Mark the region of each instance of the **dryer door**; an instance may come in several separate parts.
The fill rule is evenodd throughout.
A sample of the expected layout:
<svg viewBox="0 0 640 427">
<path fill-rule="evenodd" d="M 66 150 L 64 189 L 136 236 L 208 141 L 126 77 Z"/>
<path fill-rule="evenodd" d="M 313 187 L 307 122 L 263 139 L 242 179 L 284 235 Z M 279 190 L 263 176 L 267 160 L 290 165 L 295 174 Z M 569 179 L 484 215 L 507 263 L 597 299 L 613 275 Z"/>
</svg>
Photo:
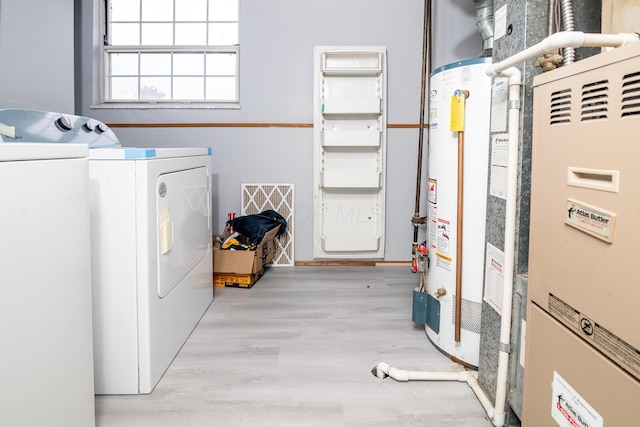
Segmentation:
<svg viewBox="0 0 640 427">
<path fill-rule="evenodd" d="M 163 299 L 206 255 L 211 240 L 210 219 L 210 212 L 208 200 L 208 176 L 206 167 L 199 167 L 160 175 L 156 184 L 157 188 L 156 195 L 158 243 L 158 296 Z"/>
</svg>

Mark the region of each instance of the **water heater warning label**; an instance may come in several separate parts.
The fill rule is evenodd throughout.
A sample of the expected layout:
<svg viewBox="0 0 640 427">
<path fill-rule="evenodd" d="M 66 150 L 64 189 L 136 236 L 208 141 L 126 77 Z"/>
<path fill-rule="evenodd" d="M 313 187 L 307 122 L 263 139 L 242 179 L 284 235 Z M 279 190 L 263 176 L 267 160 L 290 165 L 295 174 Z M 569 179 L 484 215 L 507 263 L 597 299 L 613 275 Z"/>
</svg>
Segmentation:
<svg viewBox="0 0 640 427">
<path fill-rule="evenodd" d="M 568 199 L 565 214 L 565 224 L 571 226 L 592 236 L 605 241 L 609 243 L 613 242 L 616 218 L 615 214 L 596 207 L 591 206 L 572 199 Z"/>
<path fill-rule="evenodd" d="M 449 252 L 450 248 L 450 221 L 438 217 L 436 225 L 436 243 L 437 247 L 436 252 L 437 257 L 436 262 L 437 266 L 451 272 L 452 260 Z"/>
<path fill-rule="evenodd" d="M 438 217 L 437 222 L 437 228 L 436 232 L 437 246 L 438 254 L 443 255 L 449 257 L 450 239 L 451 239 L 450 232 L 450 221 Z"/>
<path fill-rule="evenodd" d="M 429 202 L 433 204 L 437 204 L 437 180 L 435 179 L 429 178 L 428 181 L 428 189 L 427 198 Z"/>
</svg>

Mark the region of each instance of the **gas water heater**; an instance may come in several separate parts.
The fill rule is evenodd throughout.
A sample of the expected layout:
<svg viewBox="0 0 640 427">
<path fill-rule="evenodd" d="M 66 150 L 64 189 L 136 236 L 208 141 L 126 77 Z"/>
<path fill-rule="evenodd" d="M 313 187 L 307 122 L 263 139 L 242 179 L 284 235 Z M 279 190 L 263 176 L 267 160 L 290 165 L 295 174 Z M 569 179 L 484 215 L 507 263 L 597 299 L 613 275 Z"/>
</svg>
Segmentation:
<svg viewBox="0 0 640 427">
<path fill-rule="evenodd" d="M 427 275 L 428 306 L 429 316 L 424 328 L 428 338 L 439 350 L 463 364 L 474 368 L 478 366 L 484 265 L 486 208 L 490 130 L 491 78 L 484 73 L 491 58 L 475 58 L 446 65 L 433 71 L 430 82 L 428 168 L 428 249 L 430 264 Z M 456 120 L 463 128 L 463 133 L 451 128 Z M 461 96 L 466 96 L 461 108 L 458 104 Z M 458 231 L 460 215 L 462 227 Z M 459 316 L 455 315 L 459 305 Z"/>
</svg>

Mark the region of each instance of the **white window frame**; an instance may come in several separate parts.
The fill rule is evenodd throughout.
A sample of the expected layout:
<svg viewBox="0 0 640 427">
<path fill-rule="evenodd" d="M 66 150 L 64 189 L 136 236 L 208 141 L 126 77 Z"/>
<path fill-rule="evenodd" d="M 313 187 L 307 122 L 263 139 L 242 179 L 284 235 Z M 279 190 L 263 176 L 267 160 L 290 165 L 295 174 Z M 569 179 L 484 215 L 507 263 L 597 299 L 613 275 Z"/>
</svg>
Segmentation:
<svg viewBox="0 0 640 427">
<path fill-rule="evenodd" d="M 106 108 L 192 108 L 215 109 L 240 109 L 240 51 L 239 44 L 227 45 L 131 45 L 112 46 L 108 42 L 108 30 L 111 20 L 109 16 L 109 0 L 103 0 L 102 5 L 103 26 L 102 31 L 104 41 L 101 51 L 101 104 L 93 107 Z M 119 53 L 165 53 L 169 54 L 192 53 L 201 53 L 205 55 L 213 53 L 231 53 L 235 55 L 236 62 L 235 77 L 235 89 L 236 99 L 219 101 L 202 99 L 148 99 L 110 99 L 109 94 L 111 78 L 109 71 L 109 55 Z M 196 74 L 205 78 L 205 86 L 207 77 L 211 77 L 205 69 L 205 74 Z M 173 71 L 166 77 L 176 77 Z M 144 77 L 138 72 L 134 77 L 140 78 Z M 238 33 L 240 24 L 238 16 Z M 240 0 L 238 0 L 238 8 L 240 8 Z"/>
</svg>

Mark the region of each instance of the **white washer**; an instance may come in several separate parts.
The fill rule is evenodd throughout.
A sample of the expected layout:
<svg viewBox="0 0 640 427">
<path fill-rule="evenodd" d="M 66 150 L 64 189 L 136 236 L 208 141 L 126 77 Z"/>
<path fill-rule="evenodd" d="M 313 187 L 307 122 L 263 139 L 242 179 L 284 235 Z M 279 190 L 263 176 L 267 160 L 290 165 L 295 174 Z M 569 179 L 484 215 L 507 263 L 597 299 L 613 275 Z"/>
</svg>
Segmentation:
<svg viewBox="0 0 640 427">
<path fill-rule="evenodd" d="M 211 149 L 147 149 L 112 148 L 90 150 L 91 219 L 94 316 L 95 394 L 144 394 L 152 391 L 210 304 L 213 297 L 212 276 L 210 182 Z"/>
<path fill-rule="evenodd" d="M 83 427 L 95 425 L 92 335 L 88 170 L 87 145 L 59 144 L 6 143 L 0 134 L 0 335 L 1 339 L 0 364 L 0 426 L 30 426 Z"/>
<path fill-rule="evenodd" d="M 2 138 L 6 143 L 19 141 L 81 143 L 89 147 L 89 187 L 91 214 L 91 276 L 93 299 L 94 377 L 96 394 L 144 394 L 152 391 L 213 300 L 213 276 L 211 244 L 211 203 L 210 184 L 211 148 L 140 149 L 123 148 L 115 135 L 105 124 L 90 118 L 35 110 L 3 109 L 0 113 L 0 124 L 10 125 L 16 134 Z"/>
</svg>

